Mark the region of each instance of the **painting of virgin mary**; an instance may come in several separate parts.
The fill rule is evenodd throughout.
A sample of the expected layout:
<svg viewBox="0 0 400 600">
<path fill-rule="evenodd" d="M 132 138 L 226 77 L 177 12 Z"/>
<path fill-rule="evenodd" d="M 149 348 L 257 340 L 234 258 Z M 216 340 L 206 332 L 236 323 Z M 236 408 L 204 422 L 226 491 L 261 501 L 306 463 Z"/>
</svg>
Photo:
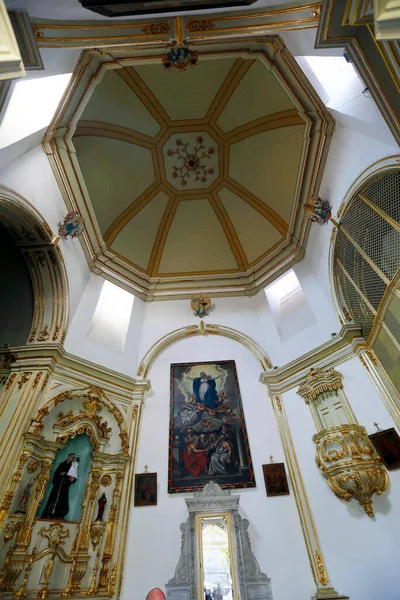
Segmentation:
<svg viewBox="0 0 400 600">
<path fill-rule="evenodd" d="M 255 481 L 235 365 L 233 360 L 203 363 L 180 363 L 171 365 L 171 385 L 169 467 L 168 489 L 169 493 L 201 489 L 210 480 L 217 481 L 222 488 L 254 487 Z"/>
</svg>

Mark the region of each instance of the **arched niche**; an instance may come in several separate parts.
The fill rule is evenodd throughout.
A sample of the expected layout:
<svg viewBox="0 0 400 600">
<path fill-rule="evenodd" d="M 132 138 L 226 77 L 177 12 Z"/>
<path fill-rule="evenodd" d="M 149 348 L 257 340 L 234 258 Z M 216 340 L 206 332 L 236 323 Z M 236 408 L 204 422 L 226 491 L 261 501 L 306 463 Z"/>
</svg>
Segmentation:
<svg viewBox="0 0 400 600">
<path fill-rule="evenodd" d="M 93 448 L 88 433 L 84 432 L 72 436 L 68 438 L 65 444 L 57 453 L 54 460 L 49 482 L 37 514 L 39 518 L 45 518 L 45 513 L 53 488 L 53 477 L 59 465 L 68 459 L 69 454 L 73 453 L 79 460 L 77 478 L 73 484 L 69 486 L 68 495 L 68 501 L 69 509 L 63 520 L 71 522 L 79 522 L 81 515 L 81 507 L 85 492 L 86 485 L 88 481 L 93 457 Z"/>
<path fill-rule="evenodd" d="M 22 253 L 28 268 L 32 284 L 34 300 L 33 318 L 27 338 L 23 343 L 41 343 L 64 342 L 69 319 L 69 291 L 66 270 L 61 252 L 57 244 L 57 239 L 46 222 L 35 208 L 24 198 L 15 192 L 0 185 L 0 221 L 12 236 L 17 247 Z"/>
<path fill-rule="evenodd" d="M 199 325 L 190 325 L 170 332 L 161 338 L 149 349 L 140 362 L 137 374 L 138 377 L 147 377 L 149 371 L 154 361 L 164 349 L 180 340 L 185 339 L 189 336 L 204 335 L 216 335 L 226 337 L 235 340 L 250 350 L 259 362 L 263 372 L 272 368 L 272 364 L 267 354 L 261 346 L 251 338 L 242 332 L 226 326 L 214 324 L 205 324 L 202 320 Z"/>
</svg>

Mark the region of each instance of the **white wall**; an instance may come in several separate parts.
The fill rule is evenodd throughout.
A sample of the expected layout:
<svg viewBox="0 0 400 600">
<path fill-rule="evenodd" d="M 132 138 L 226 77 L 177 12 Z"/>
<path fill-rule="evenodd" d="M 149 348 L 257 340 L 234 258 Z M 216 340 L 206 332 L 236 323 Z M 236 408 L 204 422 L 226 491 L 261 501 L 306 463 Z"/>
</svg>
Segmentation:
<svg viewBox="0 0 400 600">
<path fill-rule="evenodd" d="M 143 599 L 152 587 L 164 588 L 165 584 L 173 575 L 180 553 L 181 538 L 179 526 L 188 516 L 184 500 L 185 494 L 167 494 L 169 397 L 169 365 L 174 362 L 206 361 L 234 359 L 236 363 L 257 487 L 249 490 L 238 490 L 231 492 L 240 494 L 240 514 L 251 521 L 249 531 L 253 550 L 262 570 L 272 579 L 272 588 L 275 600 L 291 600 L 311 597 L 314 587 L 293 495 L 274 498 L 267 498 L 263 479 L 262 464 L 268 463 L 271 453 L 276 462 L 283 461 L 284 457 L 271 405 L 265 388 L 259 383 L 260 365 L 248 349 L 229 339 L 212 336 L 185 339 L 170 347 L 159 356 L 149 373 L 152 389 L 147 396 L 142 419 L 136 463 L 136 472 L 142 472 L 146 463 L 150 472 L 158 472 L 158 507 L 143 507 L 131 509 L 127 555 L 122 600 Z M 159 326 L 154 323 L 154 334 Z"/>
<path fill-rule="evenodd" d="M 56 236 L 58 231 L 58 224 L 66 214 L 67 210 L 49 163 L 47 156 L 40 145 L 21 156 L 0 170 L 0 185 L 10 188 L 27 199 L 41 214 Z M 59 244 L 67 269 L 70 297 L 70 316 L 72 316 L 77 306 L 89 275 L 89 269 L 78 239 L 60 240 Z"/>
<path fill-rule="evenodd" d="M 93 317 L 101 292 L 104 282 L 102 277 L 91 273 L 68 331 L 65 342 L 65 349 L 72 354 L 127 375 L 135 376 L 139 361 L 139 341 L 145 304 L 138 298 L 134 298 L 129 327 L 123 352 L 113 350 L 97 343 L 87 337 L 90 330 Z"/>
<path fill-rule="evenodd" d="M 131 376 L 135 376 L 140 360 L 154 343 L 168 333 L 181 327 L 199 323 L 199 319 L 193 316 L 189 300 L 145 303 L 135 297 L 124 353 L 117 352 L 102 346 L 87 338 L 93 316 L 101 290 L 103 279 L 97 275 L 91 274 L 69 329 L 65 345 L 66 351 Z M 330 339 L 331 333 L 340 331 L 339 321 L 329 304 L 322 312 L 319 306 L 327 304 L 323 289 L 311 273 L 296 266 L 296 271 L 315 316 L 315 322 L 299 333 L 281 341 L 264 292 L 252 297 L 220 298 L 213 300 L 213 309 L 209 316 L 205 318 L 205 322 L 224 325 L 240 331 L 252 338 L 264 348 L 274 366 L 282 366 Z"/>
<path fill-rule="evenodd" d="M 399 149 L 396 144 L 384 143 L 349 128 L 350 122 L 348 127 L 337 126 L 332 141 L 324 174 L 319 192 L 320 197 L 328 200 L 333 205 L 332 216 L 336 215 L 340 205 L 351 185 L 365 169 L 377 161 L 399 153 Z M 331 308 L 332 306 L 331 293 L 329 285 L 328 270 L 328 261 L 330 238 L 333 225 L 320 226 L 315 223 L 312 227 L 307 247 L 306 257 L 301 264 L 301 268 L 314 276 L 318 281 L 323 290 Z M 388 137 L 389 142 L 392 137 Z"/>
<path fill-rule="evenodd" d="M 377 600 L 381 598 L 388 600 L 399 600 L 398 567 L 400 559 L 400 546 L 398 542 L 398 534 L 400 522 L 400 509 L 398 499 L 400 495 L 400 471 L 391 471 L 389 489 L 381 496 L 373 496 L 375 518 L 369 518 L 355 500 L 348 503 L 337 498 L 329 488 L 315 463 L 315 445 L 311 438 L 316 432 L 309 408 L 294 389 L 282 396 L 305 485 L 331 579 L 337 591 L 350 596 L 351 600 Z M 369 434 L 374 432 L 373 422 L 377 421 L 382 429 L 394 424 L 359 359 L 355 358 L 339 366 L 338 370 L 344 375 L 344 389 L 360 425 L 365 426 Z"/>
</svg>

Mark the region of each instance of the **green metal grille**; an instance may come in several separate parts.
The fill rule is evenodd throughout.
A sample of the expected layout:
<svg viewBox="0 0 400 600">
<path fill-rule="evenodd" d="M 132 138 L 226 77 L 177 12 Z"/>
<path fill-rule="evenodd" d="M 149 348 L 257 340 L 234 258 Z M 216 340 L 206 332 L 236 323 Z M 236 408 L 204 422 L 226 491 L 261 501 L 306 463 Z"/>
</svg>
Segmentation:
<svg viewBox="0 0 400 600">
<path fill-rule="evenodd" d="M 387 175 L 371 184 L 369 184 L 363 189 L 362 194 L 364 195 L 386 213 L 395 221 L 400 222 L 400 204 L 399 200 L 400 196 L 400 170 Z"/>
<path fill-rule="evenodd" d="M 363 336 L 367 339 L 370 332 L 371 332 L 374 320 L 374 314 L 369 307 L 364 301 L 357 290 L 349 279 L 345 274 L 342 268 L 338 265 L 337 272 L 337 276 L 343 297 L 353 319 L 353 320 L 361 325 Z"/>
<path fill-rule="evenodd" d="M 367 338 L 372 329 L 374 318 L 388 285 L 400 267 L 400 234 L 387 219 L 365 203 L 360 197 L 356 196 L 351 201 L 341 222 L 341 226 L 337 234 L 335 248 L 335 270 L 340 293 L 353 319 L 361 324 L 364 336 Z M 388 174 L 363 187 L 361 194 L 392 219 L 400 223 L 400 171 Z"/>
<path fill-rule="evenodd" d="M 400 265 L 400 233 L 395 230 L 392 226 L 373 210 L 362 201 L 358 200 L 353 202 L 351 209 L 347 211 L 342 223 L 344 227 L 354 240 L 384 274 L 388 279 L 392 279 L 397 270 Z"/>
</svg>

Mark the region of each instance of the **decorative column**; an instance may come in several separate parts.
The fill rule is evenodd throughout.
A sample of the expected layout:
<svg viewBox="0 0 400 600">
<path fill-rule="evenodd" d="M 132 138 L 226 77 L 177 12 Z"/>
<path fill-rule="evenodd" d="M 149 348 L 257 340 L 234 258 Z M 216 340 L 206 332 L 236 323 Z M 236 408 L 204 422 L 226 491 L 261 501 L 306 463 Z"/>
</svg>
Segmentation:
<svg viewBox="0 0 400 600">
<path fill-rule="evenodd" d="M 365 428 L 359 425 L 343 390 L 343 375 L 332 368 L 328 369 L 311 369 L 297 391 L 309 406 L 318 432 L 312 439 L 317 445 L 316 462 L 332 491 L 340 498 L 347 501 L 356 499 L 370 517 L 374 516 L 372 501 L 372 494 L 382 494 L 388 486 L 388 474 L 369 439 Z"/>
<path fill-rule="evenodd" d="M 246 458 L 246 454 L 243 442 L 242 431 L 240 428 L 236 428 L 236 440 L 238 449 L 240 465 L 239 466 L 239 470 L 241 473 L 245 472 L 249 470 L 248 465 Z"/>
<path fill-rule="evenodd" d="M 71 553 L 74 557 L 71 564 L 68 582 L 66 588 L 62 593 L 62 597 L 72 596 L 74 592 L 80 590 L 82 580 L 88 567 L 89 556 L 88 553 L 89 546 L 90 526 L 99 488 L 101 472 L 98 465 L 94 462 L 90 474 L 90 478 L 86 488 L 84 499 L 82 503 L 83 510 L 80 521 L 78 525 L 74 542 L 72 546 Z"/>
<path fill-rule="evenodd" d="M 280 396 L 270 396 L 276 419 L 288 469 L 305 542 L 311 570 L 316 586 L 316 592 L 312 600 L 322 599 L 331 600 L 348 600 L 347 596 L 339 595 L 331 583 L 324 560 L 322 551 L 314 520 L 311 511 L 296 454 L 290 430 L 282 400 Z"/>
<path fill-rule="evenodd" d="M 3 500 L 0 506 L 0 529 L 1 529 L 7 516 L 9 510 L 14 497 L 19 485 L 22 480 L 23 472 L 24 467 L 30 456 L 29 452 L 26 451 L 21 454 L 18 464 L 17 468 L 13 475 L 8 489 L 4 495 Z"/>
<path fill-rule="evenodd" d="M 116 480 L 113 492 L 112 503 L 109 513 L 106 532 L 106 536 L 102 558 L 102 565 L 99 577 L 99 589 L 101 590 L 108 589 L 109 594 L 115 584 L 115 570 L 114 566 L 110 569 L 110 565 L 114 550 L 116 531 L 116 523 L 120 505 L 121 485 L 124 473 L 120 472 L 115 474 Z"/>
</svg>

